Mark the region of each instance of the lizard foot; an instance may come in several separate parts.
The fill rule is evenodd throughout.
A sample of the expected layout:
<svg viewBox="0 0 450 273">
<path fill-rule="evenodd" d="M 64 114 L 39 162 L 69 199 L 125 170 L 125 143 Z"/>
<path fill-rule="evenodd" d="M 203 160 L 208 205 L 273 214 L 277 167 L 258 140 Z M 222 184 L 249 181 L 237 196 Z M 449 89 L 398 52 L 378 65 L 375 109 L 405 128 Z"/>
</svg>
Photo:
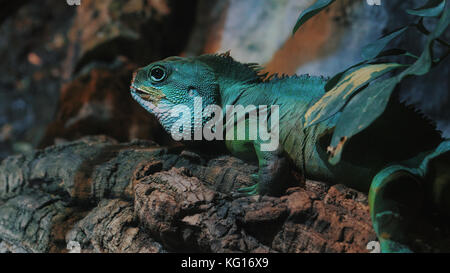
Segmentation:
<svg viewBox="0 0 450 273">
<path fill-rule="evenodd" d="M 259 184 L 257 183 L 253 185 L 253 186 L 241 188 L 236 190 L 233 194 L 234 197 L 245 197 L 249 196 L 258 195 L 259 194 L 258 190 L 259 188 Z M 258 181 L 258 174 L 253 174 L 252 177 L 253 180 Z"/>
<path fill-rule="evenodd" d="M 248 187 L 238 189 L 237 192 L 240 193 L 249 195 L 249 196 L 258 194 L 258 184 L 255 184 L 255 185 Z"/>
</svg>

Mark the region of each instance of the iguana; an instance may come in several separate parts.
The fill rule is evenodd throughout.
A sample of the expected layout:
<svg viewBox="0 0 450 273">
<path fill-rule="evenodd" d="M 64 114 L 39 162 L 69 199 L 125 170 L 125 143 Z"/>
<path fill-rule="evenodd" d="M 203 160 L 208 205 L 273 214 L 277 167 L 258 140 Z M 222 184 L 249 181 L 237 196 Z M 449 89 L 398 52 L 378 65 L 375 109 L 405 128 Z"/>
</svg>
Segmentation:
<svg viewBox="0 0 450 273">
<path fill-rule="evenodd" d="M 342 183 L 359 190 L 369 192 L 369 203 L 374 229 L 379 239 L 383 252 L 408 252 L 412 250 L 409 243 L 408 230 L 414 223 L 415 215 L 422 205 L 429 204 L 447 216 L 450 210 L 450 141 L 443 139 L 433 124 L 415 110 L 393 99 L 384 114 L 367 129 L 348 140 L 340 163 L 336 165 L 329 164 L 327 150 L 339 113 L 331 118 L 304 129 L 305 112 L 325 94 L 326 78 L 305 75 L 299 76 L 268 77 L 260 73 L 260 68 L 255 64 L 244 64 L 236 61 L 228 54 L 211 54 L 194 57 L 171 57 L 139 69 L 134 74 L 130 89 L 132 97 L 149 112 L 153 114 L 168 132 L 177 119 L 168 113 L 176 105 L 186 105 L 194 112 L 194 97 L 201 97 L 203 102 L 201 106 L 204 110 L 208 105 L 218 105 L 225 109 L 227 105 L 279 105 L 279 148 L 274 151 L 261 151 L 261 140 L 227 140 L 226 145 L 231 153 L 243 158 L 257 157 L 259 169 L 255 186 L 239 190 L 246 194 L 276 195 L 281 193 L 285 185 L 291 163 L 307 178 L 332 183 Z M 193 117 L 190 124 L 194 127 L 205 126 L 207 119 L 194 123 Z"/>
</svg>

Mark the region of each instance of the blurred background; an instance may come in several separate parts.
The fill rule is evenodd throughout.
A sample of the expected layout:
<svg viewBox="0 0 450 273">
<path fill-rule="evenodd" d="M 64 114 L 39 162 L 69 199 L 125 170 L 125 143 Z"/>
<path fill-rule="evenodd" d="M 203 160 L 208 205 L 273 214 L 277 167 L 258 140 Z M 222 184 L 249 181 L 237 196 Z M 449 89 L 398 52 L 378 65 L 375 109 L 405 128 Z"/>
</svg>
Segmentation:
<svg viewBox="0 0 450 273">
<path fill-rule="evenodd" d="M 167 144 L 169 139 L 152 117 L 143 110 L 131 98 L 128 90 L 133 69 L 172 55 L 193 56 L 201 54 L 230 51 L 234 58 L 242 62 L 256 62 L 264 65 L 270 73 L 326 75 L 331 76 L 359 62 L 362 47 L 390 31 L 414 21 L 414 16 L 405 14 L 404 9 L 422 6 L 424 1 L 381 0 L 381 6 L 371 6 L 364 0 L 340 0 L 311 20 L 292 37 L 292 29 L 300 13 L 315 0 L 81 0 L 79 7 L 60 0 L 24 0 L 8 1 L 0 0 L 0 160 L 9 155 L 76 139 L 82 136 L 103 134 L 124 142 L 136 138 L 156 140 L 159 144 Z M 438 128 L 450 137 L 450 102 L 448 80 L 448 59 L 427 76 L 406 81 L 401 86 L 401 99 L 414 104 L 438 124 Z M 401 39 L 393 42 L 392 47 L 406 48 L 419 55 L 424 43 L 414 31 L 410 31 Z M 445 39 L 450 40 L 448 30 Z"/>
</svg>

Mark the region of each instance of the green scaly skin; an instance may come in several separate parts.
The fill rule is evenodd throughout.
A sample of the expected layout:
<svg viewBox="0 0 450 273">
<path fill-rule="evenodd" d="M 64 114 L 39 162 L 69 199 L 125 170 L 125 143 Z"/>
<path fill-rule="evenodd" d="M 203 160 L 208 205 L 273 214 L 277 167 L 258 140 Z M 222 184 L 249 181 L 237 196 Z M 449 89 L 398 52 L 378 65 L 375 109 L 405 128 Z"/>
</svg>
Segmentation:
<svg viewBox="0 0 450 273">
<path fill-rule="evenodd" d="M 383 252 L 410 252 L 410 227 L 414 224 L 415 216 L 427 202 L 439 211 L 446 214 L 450 213 L 450 167 L 450 141 L 442 139 L 440 133 L 424 118 L 413 110 L 393 100 L 385 113 L 366 130 L 347 141 L 340 164 L 329 165 L 327 149 L 339 115 L 305 129 L 303 125 L 305 112 L 325 94 L 326 79 L 321 77 L 299 76 L 265 79 L 265 75 L 259 75 L 260 68 L 255 64 L 242 64 L 233 60 L 228 53 L 187 58 L 172 57 L 149 65 L 135 72 L 131 87 L 131 94 L 145 109 L 156 116 L 168 133 L 178 118 L 169 115 L 170 108 L 180 104 L 188 106 L 194 116 L 194 98 L 200 96 L 203 101 L 202 109 L 209 105 L 219 105 L 225 110 L 227 105 L 260 105 L 279 105 L 279 145 L 276 151 L 262 151 L 260 147 L 264 142 L 260 140 L 227 140 L 226 145 L 232 154 L 247 159 L 256 156 L 259 163 L 259 172 L 253 176 L 259 182 L 252 187 L 239 190 L 240 193 L 248 195 L 257 194 L 277 195 L 284 192 L 291 164 L 307 178 L 332 183 L 342 183 L 359 190 L 369 192 L 369 204 L 374 228 L 380 241 Z M 204 119 L 200 124 L 190 120 L 193 129 L 204 126 L 208 120 Z"/>
</svg>

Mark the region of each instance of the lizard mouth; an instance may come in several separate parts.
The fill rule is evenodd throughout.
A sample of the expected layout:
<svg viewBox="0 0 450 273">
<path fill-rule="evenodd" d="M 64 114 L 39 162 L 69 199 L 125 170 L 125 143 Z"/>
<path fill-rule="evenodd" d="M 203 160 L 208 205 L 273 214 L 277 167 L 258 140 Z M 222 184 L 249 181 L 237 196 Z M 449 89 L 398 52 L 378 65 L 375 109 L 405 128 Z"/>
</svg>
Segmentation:
<svg viewBox="0 0 450 273">
<path fill-rule="evenodd" d="M 157 96 L 152 96 L 152 93 L 146 91 L 141 89 L 139 89 L 135 87 L 131 86 L 130 88 L 132 92 L 133 92 L 139 96 L 141 98 L 147 101 L 152 102 L 159 102 L 160 98 L 159 100 Z"/>
<path fill-rule="evenodd" d="M 162 99 L 166 97 L 163 93 L 162 91 L 152 87 L 146 86 L 136 86 L 134 82 L 134 80 L 130 86 L 130 90 L 135 94 L 144 100 L 152 103 L 156 106 Z"/>
</svg>

